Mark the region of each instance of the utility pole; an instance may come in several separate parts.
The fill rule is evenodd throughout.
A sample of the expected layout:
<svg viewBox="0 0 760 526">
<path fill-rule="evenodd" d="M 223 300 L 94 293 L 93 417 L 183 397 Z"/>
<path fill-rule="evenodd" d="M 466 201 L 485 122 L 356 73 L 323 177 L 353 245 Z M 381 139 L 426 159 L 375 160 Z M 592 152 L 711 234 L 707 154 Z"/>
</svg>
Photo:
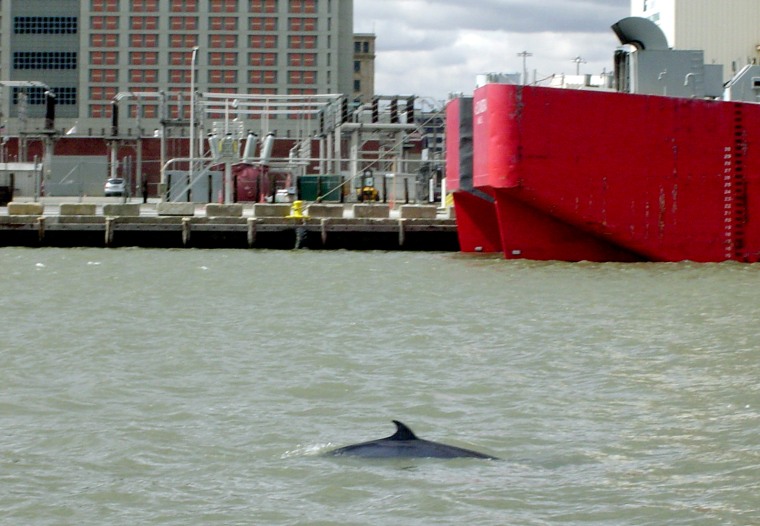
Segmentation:
<svg viewBox="0 0 760 526">
<path fill-rule="evenodd" d="M 533 56 L 531 52 L 523 51 L 517 54 L 518 57 L 522 57 L 523 63 L 523 85 L 527 85 L 528 83 L 527 60 L 527 58 Z"/>
<path fill-rule="evenodd" d="M 580 75 L 580 66 L 581 64 L 585 64 L 587 63 L 582 57 L 578 56 L 571 60 L 576 64 L 576 75 Z"/>
</svg>

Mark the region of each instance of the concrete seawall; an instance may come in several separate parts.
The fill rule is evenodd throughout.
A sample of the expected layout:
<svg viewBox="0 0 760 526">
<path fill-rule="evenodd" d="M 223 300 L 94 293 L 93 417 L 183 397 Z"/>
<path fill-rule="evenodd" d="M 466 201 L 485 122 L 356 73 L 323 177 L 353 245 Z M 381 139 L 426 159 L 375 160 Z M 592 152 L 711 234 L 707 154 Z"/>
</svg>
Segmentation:
<svg viewBox="0 0 760 526">
<path fill-rule="evenodd" d="M 290 249 L 297 248 L 365 250 L 406 250 L 459 251 L 455 220 L 431 217 L 431 207 L 390 215 L 387 206 L 371 205 L 383 209 L 382 218 L 350 217 L 350 205 L 346 205 L 347 213 L 342 218 L 334 205 L 327 209 L 314 208 L 315 216 L 288 217 L 280 205 L 259 206 L 261 217 L 255 216 L 255 205 L 195 205 L 191 203 L 155 203 L 144 205 L 133 203 L 42 203 L 10 203 L 7 208 L 0 208 L 0 246 L 111 247 L 135 246 L 139 247 L 252 248 Z"/>
</svg>

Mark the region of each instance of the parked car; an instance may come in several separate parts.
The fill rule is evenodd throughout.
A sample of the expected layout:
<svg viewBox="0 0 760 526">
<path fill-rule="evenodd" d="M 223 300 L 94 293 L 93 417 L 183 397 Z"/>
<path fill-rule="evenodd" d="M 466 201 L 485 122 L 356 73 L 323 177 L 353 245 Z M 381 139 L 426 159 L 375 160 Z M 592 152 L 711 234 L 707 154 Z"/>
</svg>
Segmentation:
<svg viewBox="0 0 760 526">
<path fill-rule="evenodd" d="M 122 196 L 126 195 L 126 181 L 122 178 L 109 178 L 106 182 L 104 188 L 104 194 L 106 197 L 113 196 Z"/>
</svg>

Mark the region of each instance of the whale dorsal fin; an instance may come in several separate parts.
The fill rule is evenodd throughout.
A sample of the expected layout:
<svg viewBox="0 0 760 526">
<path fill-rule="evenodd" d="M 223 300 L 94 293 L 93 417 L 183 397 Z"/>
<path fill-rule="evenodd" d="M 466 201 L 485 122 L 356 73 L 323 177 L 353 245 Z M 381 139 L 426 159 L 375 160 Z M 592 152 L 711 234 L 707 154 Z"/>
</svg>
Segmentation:
<svg viewBox="0 0 760 526">
<path fill-rule="evenodd" d="M 401 422 L 393 419 L 393 423 L 396 425 L 397 429 L 396 433 L 389 438 L 389 440 L 407 441 L 412 440 L 418 440 L 418 439 L 411 429 Z"/>
</svg>

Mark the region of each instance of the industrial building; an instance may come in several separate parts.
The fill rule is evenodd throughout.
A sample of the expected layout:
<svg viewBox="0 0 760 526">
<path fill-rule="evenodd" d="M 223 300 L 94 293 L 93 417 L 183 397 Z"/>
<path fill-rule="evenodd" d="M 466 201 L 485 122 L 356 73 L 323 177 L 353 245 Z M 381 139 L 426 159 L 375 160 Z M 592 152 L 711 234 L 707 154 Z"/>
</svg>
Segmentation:
<svg viewBox="0 0 760 526">
<path fill-rule="evenodd" d="M 141 100 L 127 99 L 128 109 L 122 108 L 122 119 L 138 119 L 144 134 L 160 128 L 162 117 L 190 118 L 189 91 L 251 95 L 304 96 L 328 93 L 353 94 L 354 79 L 353 0 L 55 0 L 1 0 L 0 5 L 0 80 L 5 83 L 0 104 L 0 118 L 11 136 L 26 126 L 33 128 L 40 124 L 33 120 L 45 115 L 45 91 L 51 90 L 56 96 L 56 129 L 86 136 L 108 135 L 114 97 L 121 93 L 145 93 Z M 274 114 L 268 120 L 269 129 L 285 137 L 298 126 L 288 115 Z M 165 115 L 158 93 L 163 93 L 172 105 L 171 115 Z M 256 129 L 256 122 L 245 126 Z M 137 134 L 135 121 L 131 131 Z"/>
</svg>

